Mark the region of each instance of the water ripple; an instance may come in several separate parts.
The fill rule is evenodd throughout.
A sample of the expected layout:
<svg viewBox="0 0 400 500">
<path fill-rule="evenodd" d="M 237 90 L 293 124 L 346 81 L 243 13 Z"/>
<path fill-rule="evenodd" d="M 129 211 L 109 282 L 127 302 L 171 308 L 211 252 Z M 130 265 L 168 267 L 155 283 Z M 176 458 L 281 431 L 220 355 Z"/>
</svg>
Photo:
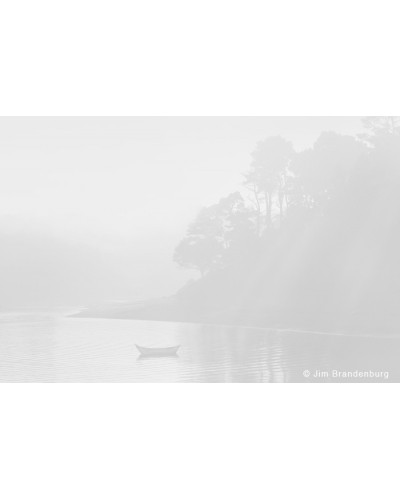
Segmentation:
<svg viewBox="0 0 400 500">
<path fill-rule="evenodd" d="M 69 318 L 61 310 L 33 311 L 17 311 L 0 314 L 0 381 L 5 382 L 259 382 L 323 382 L 332 381 L 332 377 L 318 379 L 313 376 L 306 380 L 302 372 L 363 370 L 384 371 L 390 374 L 389 379 L 370 380 L 360 379 L 351 381 L 400 381 L 400 341 L 399 337 L 380 337 L 376 335 L 354 336 L 321 334 L 317 332 L 287 331 L 194 324 L 81 318 Z M 161 358 L 147 358 L 140 355 L 134 344 L 152 346 L 181 345 L 177 356 Z"/>
</svg>

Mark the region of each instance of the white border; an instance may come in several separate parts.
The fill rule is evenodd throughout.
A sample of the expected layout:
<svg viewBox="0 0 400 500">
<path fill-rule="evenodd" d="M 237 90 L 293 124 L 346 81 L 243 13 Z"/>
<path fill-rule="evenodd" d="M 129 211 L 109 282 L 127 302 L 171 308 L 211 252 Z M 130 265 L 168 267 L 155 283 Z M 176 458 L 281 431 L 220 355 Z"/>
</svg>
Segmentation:
<svg viewBox="0 0 400 500">
<path fill-rule="evenodd" d="M 45 384 L 39 385 L 5 384 L 0 387 L 2 400 L 1 424 L 2 434 L 0 495 L 8 500 L 31 498 L 67 500 L 96 498 L 105 499 L 218 499 L 223 498 L 248 499 L 335 499 L 374 498 L 397 499 L 399 494 L 397 462 L 390 450 L 397 449 L 399 438 L 392 430 L 398 427 L 398 406 L 391 385 L 366 384 L 357 386 L 337 384 L 262 385 L 248 384 Z"/>
<path fill-rule="evenodd" d="M 113 3 L 77 0 L 62 4 L 41 0 L 33 3 L 25 0 L 16 0 L 5 5 L 0 21 L 0 45 L 2 52 L 0 87 L 1 115 L 51 115 L 218 116 L 350 116 L 394 114 L 393 106 L 399 109 L 397 56 L 398 36 L 397 17 L 389 1 L 379 3 L 339 0 L 332 5 L 313 0 L 265 2 L 251 0 L 247 2 L 210 1 L 190 3 L 181 0 L 137 2 L 117 1 Z"/>
</svg>

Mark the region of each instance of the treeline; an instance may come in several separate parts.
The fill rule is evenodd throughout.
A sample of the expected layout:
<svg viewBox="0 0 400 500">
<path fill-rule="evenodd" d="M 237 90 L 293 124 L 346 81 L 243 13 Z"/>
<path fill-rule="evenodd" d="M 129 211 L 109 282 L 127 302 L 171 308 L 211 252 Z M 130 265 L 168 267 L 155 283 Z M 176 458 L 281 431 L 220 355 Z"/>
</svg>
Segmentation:
<svg viewBox="0 0 400 500">
<path fill-rule="evenodd" d="M 295 153 L 292 143 L 279 136 L 269 137 L 256 145 L 249 168 L 243 174 L 242 194 L 238 191 L 222 199 L 215 205 L 202 209 L 175 250 L 174 260 L 180 267 L 197 269 L 211 283 L 214 276 L 240 276 L 224 293 L 239 306 L 288 311 L 300 310 L 335 318 L 339 325 L 344 324 L 344 319 L 372 313 L 394 315 L 400 293 L 400 117 L 367 117 L 362 120 L 366 132 L 355 137 L 324 131 L 310 149 Z M 217 294 L 224 294 L 222 285 Z M 209 285 L 207 295 L 213 294 Z"/>
</svg>

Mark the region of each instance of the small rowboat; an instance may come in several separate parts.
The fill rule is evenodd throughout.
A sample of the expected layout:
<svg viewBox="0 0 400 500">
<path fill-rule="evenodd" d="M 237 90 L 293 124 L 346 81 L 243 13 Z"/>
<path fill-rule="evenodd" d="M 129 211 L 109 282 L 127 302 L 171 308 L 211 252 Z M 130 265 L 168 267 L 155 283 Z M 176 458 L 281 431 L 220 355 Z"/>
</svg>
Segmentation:
<svg viewBox="0 0 400 500">
<path fill-rule="evenodd" d="M 180 346 L 181 345 L 171 347 L 159 348 L 152 348 L 139 346 L 135 344 L 140 353 L 145 356 L 165 356 L 172 355 L 176 354 Z"/>
</svg>

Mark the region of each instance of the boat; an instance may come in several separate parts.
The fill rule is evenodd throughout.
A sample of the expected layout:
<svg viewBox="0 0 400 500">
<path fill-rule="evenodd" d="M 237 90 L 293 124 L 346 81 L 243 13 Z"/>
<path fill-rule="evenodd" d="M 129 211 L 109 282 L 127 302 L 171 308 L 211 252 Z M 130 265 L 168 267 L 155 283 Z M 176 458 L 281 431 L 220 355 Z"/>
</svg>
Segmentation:
<svg viewBox="0 0 400 500">
<path fill-rule="evenodd" d="M 176 346 L 161 348 L 154 348 L 139 346 L 135 344 L 136 347 L 141 354 L 141 355 L 148 356 L 164 356 L 175 355 L 179 349 L 180 345 Z"/>
</svg>

